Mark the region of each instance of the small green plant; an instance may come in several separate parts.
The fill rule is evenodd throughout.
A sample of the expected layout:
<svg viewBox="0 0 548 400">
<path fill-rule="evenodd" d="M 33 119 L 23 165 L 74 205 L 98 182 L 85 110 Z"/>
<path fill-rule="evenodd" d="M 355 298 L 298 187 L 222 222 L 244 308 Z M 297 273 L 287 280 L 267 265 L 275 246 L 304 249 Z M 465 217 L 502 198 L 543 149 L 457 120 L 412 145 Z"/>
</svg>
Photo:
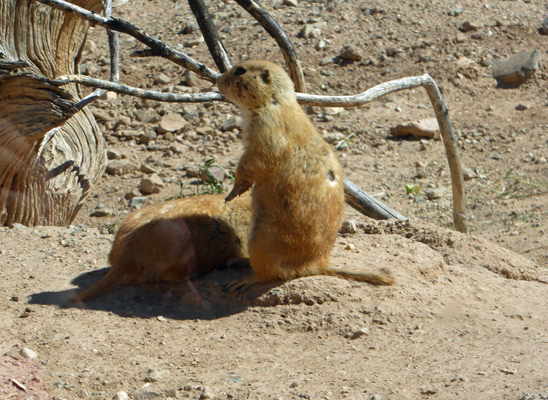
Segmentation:
<svg viewBox="0 0 548 400">
<path fill-rule="evenodd" d="M 121 223 L 120 221 L 116 221 L 116 222 L 108 224 L 104 224 L 103 229 L 109 234 L 113 234 L 118 229 L 116 229 Z"/>
<path fill-rule="evenodd" d="M 419 185 L 411 184 L 407 184 L 406 186 L 405 184 L 406 193 L 409 194 L 418 194 L 421 192 L 421 188 Z"/>
<path fill-rule="evenodd" d="M 515 199 L 526 198 L 541 195 L 548 194 L 548 182 L 540 182 L 529 176 L 517 174 L 513 169 L 509 169 L 501 181 L 502 186 L 501 190 L 497 191 L 498 195 L 496 197 L 500 199 Z"/>
<path fill-rule="evenodd" d="M 223 194 L 225 191 L 222 181 L 218 180 L 213 174 L 210 170 L 212 167 L 216 167 L 220 169 L 228 176 L 232 179 L 234 178 L 221 166 L 215 164 L 215 157 L 206 160 L 199 170 L 199 176 L 200 182 L 198 186 L 201 186 L 201 194 Z M 202 179 L 205 174 L 206 179 Z"/>
</svg>

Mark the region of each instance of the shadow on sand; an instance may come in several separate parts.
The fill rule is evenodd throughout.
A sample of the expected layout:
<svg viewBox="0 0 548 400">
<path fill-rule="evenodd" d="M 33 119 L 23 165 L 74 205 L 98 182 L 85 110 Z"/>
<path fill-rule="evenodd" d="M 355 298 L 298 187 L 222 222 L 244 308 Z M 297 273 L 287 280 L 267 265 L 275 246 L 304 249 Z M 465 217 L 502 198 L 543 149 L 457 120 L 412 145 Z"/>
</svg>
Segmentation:
<svg viewBox="0 0 548 400">
<path fill-rule="evenodd" d="M 239 313 L 254 305 L 256 299 L 264 293 L 277 286 L 280 282 L 256 285 L 243 293 L 228 293 L 223 290 L 224 286 L 231 282 L 245 277 L 251 271 L 229 268 L 222 270 L 216 270 L 204 275 L 192 279 L 180 285 L 166 284 L 161 283 L 137 286 L 123 286 L 96 299 L 91 300 L 85 303 L 72 303 L 69 299 L 74 296 L 78 289 L 73 289 L 55 292 L 50 291 L 33 294 L 29 299 L 30 304 L 54 305 L 64 308 L 76 308 L 111 312 L 123 317 L 151 318 L 161 316 L 166 318 L 183 320 L 194 319 L 203 319 L 208 320 L 220 318 Z M 108 267 L 83 274 L 73 279 L 72 283 L 81 289 L 89 287 L 108 271 Z"/>
</svg>

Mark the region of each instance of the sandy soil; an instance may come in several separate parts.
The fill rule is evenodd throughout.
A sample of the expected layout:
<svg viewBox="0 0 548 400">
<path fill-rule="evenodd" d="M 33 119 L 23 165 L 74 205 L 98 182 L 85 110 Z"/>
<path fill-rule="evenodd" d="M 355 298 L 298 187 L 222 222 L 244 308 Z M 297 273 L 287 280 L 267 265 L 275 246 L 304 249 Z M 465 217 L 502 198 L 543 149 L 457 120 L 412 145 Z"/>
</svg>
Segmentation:
<svg viewBox="0 0 548 400">
<path fill-rule="evenodd" d="M 233 171 L 241 150 L 238 129 L 220 129 L 236 109 L 228 104 L 173 105 L 122 97 L 93 104 L 110 149 L 136 166 L 127 175 L 104 174 L 71 227 L 0 227 L 0 261 L 3 283 L 0 287 L 0 355 L 0 397 L 8 399 L 152 399 L 156 398 L 247 399 L 548 399 L 548 325 L 547 186 L 547 69 L 544 61 L 534 77 L 518 89 L 497 89 L 488 62 L 524 51 L 545 50 L 547 37 L 539 29 L 548 9 L 540 1 L 460 1 L 459 8 L 443 2 L 300 2 L 297 8 L 276 2 L 263 2 L 294 43 L 304 67 L 309 92 L 323 94 L 351 94 L 388 80 L 429 72 L 442 89 L 458 139 L 462 162 L 476 175 L 466 182 L 470 236 L 451 231 L 451 188 L 446 158 L 441 141 L 391 138 L 390 126 L 434 115 L 423 89 L 399 92 L 361 108 L 336 113 L 316 108 L 311 117 L 321 133 L 341 133 L 349 145 L 338 152 L 347 177 L 411 219 L 409 223 L 375 222 L 348 208 L 345 218 L 357 220 L 357 233 L 340 235 L 333 253 L 333 265 L 388 269 L 396 278 L 396 287 L 375 287 L 324 276 L 254 287 L 244 294 L 226 294 L 222 286 L 247 272 L 229 268 L 192 280 L 183 299 L 172 298 L 165 287 L 127 287 L 84 305 L 66 301 L 74 290 L 91 284 L 107 271 L 107 257 L 117 226 L 128 212 L 145 205 L 197 190 L 196 174 L 208 158 L 216 157 L 216 164 Z M 135 0 L 114 12 L 213 67 L 204 43 L 192 44 L 200 35 L 180 33 L 193 21 L 187 3 L 162 0 Z M 210 2 L 216 25 L 232 58 L 282 59 L 272 40 L 244 12 L 231 2 Z M 134 40 L 123 37 L 123 83 L 169 91 L 197 91 L 211 87 L 206 82 L 188 88 L 180 68 L 163 60 L 130 58 L 128 53 L 143 47 Z M 94 76 L 108 76 L 105 34 L 96 27 L 83 54 L 82 69 Z M 131 205 L 125 195 L 136 190 L 152 168 L 165 184 L 160 192 Z M 172 111 L 187 119 L 186 127 L 174 133 L 157 134 L 159 120 Z M 338 55 L 344 45 L 354 45 L 363 60 L 343 65 L 326 61 Z M 317 30 L 308 38 L 298 32 L 312 23 Z M 464 33 L 458 29 L 467 20 L 478 30 Z M 420 194 L 407 195 L 405 186 L 420 185 Z M 441 188 L 441 197 L 430 200 L 424 193 Z"/>
</svg>

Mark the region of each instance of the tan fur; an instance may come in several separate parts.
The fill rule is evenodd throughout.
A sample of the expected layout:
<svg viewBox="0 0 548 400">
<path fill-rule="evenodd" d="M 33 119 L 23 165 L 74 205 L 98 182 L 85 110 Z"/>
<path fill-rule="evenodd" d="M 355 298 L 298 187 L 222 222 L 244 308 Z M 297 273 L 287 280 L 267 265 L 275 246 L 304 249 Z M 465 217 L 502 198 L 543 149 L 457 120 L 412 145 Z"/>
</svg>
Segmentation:
<svg viewBox="0 0 548 400">
<path fill-rule="evenodd" d="M 375 283 L 392 284 L 394 279 L 384 273 L 343 270 L 329 267 L 329 255 L 342 222 L 344 206 L 344 191 L 343 174 L 339 161 L 331 148 L 317 132 L 303 110 L 297 102 L 293 84 L 284 70 L 278 65 L 265 61 L 248 61 L 237 65 L 221 76 L 217 83 L 221 93 L 240 108 L 245 124 L 243 133 L 244 151 L 238 166 L 233 190 L 225 200 L 230 201 L 250 188 L 253 184 L 252 197 L 253 226 L 248 243 L 251 266 L 254 272 L 253 281 L 263 282 L 279 280 L 287 280 L 309 275 L 333 275 Z"/>
<path fill-rule="evenodd" d="M 155 282 L 181 283 L 193 276 L 207 272 L 219 267 L 231 260 L 248 256 L 245 239 L 248 235 L 251 224 L 250 200 L 249 196 L 244 196 L 233 203 L 225 203 L 222 196 L 209 195 L 175 200 L 137 210 L 128 215 L 117 233 L 109 258 L 111 268 L 108 273 L 88 289 L 79 292 L 72 301 L 85 301 L 96 297 L 112 289 L 120 284 L 137 284 Z"/>
</svg>

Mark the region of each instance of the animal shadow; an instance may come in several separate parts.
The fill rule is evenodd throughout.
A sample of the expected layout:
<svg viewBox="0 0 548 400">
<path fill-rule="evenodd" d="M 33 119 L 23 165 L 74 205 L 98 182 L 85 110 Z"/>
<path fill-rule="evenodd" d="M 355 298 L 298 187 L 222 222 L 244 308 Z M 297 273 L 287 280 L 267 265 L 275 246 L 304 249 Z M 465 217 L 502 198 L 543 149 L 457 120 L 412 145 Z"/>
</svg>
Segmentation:
<svg viewBox="0 0 548 400">
<path fill-rule="evenodd" d="M 147 318 L 162 317 L 181 320 L 196 319 L 210 320 L 224 317 L 242 312 L 254 304 L 256 299 L 264 293 L 279 285 L 279 282 L 255 285 L 243 293 L 226 293 L 223 288 L 229 283 L 247 276 L 251 271 L 232 268 L 228 268 L 221 270 L 216 270 L 177 285 L 164 283 L 149 284 L 136 286 L 122 286 L 96 299 L 90 300 L 84 303 L 73 303 L 69 300 L 76 294 L 78 289 L 65 290 L 56 292 L 47 291 L 30 295 L 29 304 L 54 305 L 63 308 L 75 308 L 111 312 L 123 317 Z M 82 289 L 90 286 L 108 272 L 108 267 L 81 274 L 70 282 Z"/>
</svg>

